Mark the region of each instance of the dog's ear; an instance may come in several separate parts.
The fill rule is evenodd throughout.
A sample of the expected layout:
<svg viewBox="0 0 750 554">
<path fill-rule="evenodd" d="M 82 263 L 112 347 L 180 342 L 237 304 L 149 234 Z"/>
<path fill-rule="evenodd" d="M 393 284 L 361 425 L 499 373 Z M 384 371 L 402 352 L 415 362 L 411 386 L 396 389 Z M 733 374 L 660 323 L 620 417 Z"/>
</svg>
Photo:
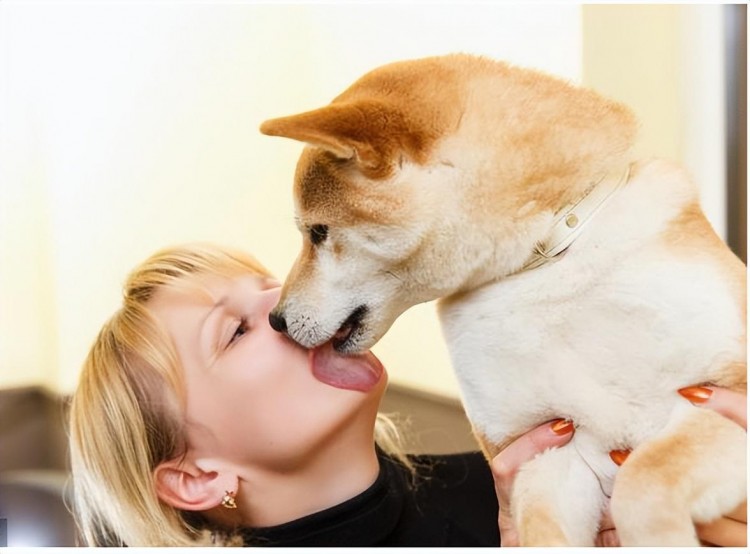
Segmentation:
<svg viewBox="0 0 750 554">
<path fill-rule="evenodd" d="M 261 125 L 260 130 L 263 134 L 295 139 L 326 150 L 341 159 L 353 159 L 364 174 L 372 178 L 383 178 L 390 174 L 395 164 L 403 154 L 409 154 L 410 145 L 414 142 L 414 133 L 408 131 L 401 113 L 382 103 L 371 101 L 356 101 L 358 102 L 337 103 L 315 110 L 291 116 L 268 120 Z"/>
<path fill-rule="evenodd" d="M 355 142 L 351 136 L 351 129 L 353 125 L 350 120 L 355 114 L 345 106 L 331 106 L 295 115 L 268 120 L 262 123 L 260 129 L 261 133 L 272 136 L 279 136 L 301 141 L 328 150 L 338 158 L 349 159 L 355 155 Z"/>
</svg>

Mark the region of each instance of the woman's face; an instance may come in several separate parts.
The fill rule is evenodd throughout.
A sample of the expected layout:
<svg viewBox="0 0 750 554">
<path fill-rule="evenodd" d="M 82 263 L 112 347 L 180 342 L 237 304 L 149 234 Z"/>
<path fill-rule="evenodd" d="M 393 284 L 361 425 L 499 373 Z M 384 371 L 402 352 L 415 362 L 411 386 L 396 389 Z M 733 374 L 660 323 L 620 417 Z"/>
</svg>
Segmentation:
<svg viewBox="0 0 750 554">
<path fill-rule="evenodd" d="M 362 439 L 372 444 L 374 423 L 380 399 L 386 386 L 387 374 L 372 353 L 359 358 L 343 358 L 326 346 L 308 351 L 272 329 L 268 322 L 268 314 L 278 301 L 280 290 L 279 282 L 254 275 L 246 275 L 235 278 L 210 278 L 207 282 L 211 298 L 180 290 L 162 290 L 150 302 L 150 307 L 172 337 L 183 369 L 187 392 L 188 447 L 198 456 L 221 457 L 241 465 L 290 470 L 309 459 L 326 446 L 336 447 L 337 442 Z"/>
</svg>

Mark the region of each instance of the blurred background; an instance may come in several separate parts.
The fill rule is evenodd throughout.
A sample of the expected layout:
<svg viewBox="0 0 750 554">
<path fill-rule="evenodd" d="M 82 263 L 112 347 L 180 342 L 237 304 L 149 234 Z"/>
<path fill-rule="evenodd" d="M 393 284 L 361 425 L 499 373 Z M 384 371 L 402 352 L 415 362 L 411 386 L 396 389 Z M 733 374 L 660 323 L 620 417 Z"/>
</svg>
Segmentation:
<svg viewBox="0 0 750 554">
<path fill-rule="evenodd" d="M 323 106 L 369 69 L 391 61 L 460 51 L 485 55 L 542 70 L 597 90 L 631 106 L 640 118 L 639 153 L 683 162 L 700 186 L 703 205 L 714 227 L 744 261 L 746 248 L 746 6 L 709 4 L 604 5 L 468 2 L 357 3 L 151 2 L 0 2 L 0 518 L 7 519 L 8 545 L 71 545 L 74 534 L 61 500 L 67 469 L 63 421 L 66 396 L 74 390 L 80 366 L 100 326 L 118 307 L 122 282 L 128 271 L 158 248 L 187 241 L 209 241 L 246 249 L 282 278 L 291 266 L 301 240 L 293 223 L 292 176 L 302 144 L 259 134 L 258 127 L 265 120 Z M 409 310 L 374 350 L 389 369 L 391 382 L 383 409 L 410 418 L 414 450 L 451 451 L 474 446 L 431 302 Z"/>
</svg>

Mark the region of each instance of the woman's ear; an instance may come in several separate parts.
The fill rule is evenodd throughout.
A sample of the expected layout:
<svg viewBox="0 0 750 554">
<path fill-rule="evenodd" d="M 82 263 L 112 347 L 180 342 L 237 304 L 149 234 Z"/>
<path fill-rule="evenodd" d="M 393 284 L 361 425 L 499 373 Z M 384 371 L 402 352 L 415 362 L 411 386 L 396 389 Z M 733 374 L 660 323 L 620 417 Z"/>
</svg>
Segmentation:
<svg viewBox="0 0 750 554">
<path fill-rule="evenodd" d="M 237 492 L 238 480 L 237 475 L 208 461 L 202 461 L 200 465 L 183 458 L 179 458 L 158 464 L 153 474 L 158 497 L 167 504 L 179 509 L 191 511 L 204 511 L 218 506 L 227 492 Z"/>
</svg>

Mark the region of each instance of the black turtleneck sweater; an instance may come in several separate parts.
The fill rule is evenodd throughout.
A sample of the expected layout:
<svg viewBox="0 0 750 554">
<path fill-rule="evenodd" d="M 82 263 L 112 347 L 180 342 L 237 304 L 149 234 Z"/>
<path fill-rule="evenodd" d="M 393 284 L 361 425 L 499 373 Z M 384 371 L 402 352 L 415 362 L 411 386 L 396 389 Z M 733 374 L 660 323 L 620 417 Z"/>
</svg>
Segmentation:
<svg viewBox="0 0 750 554">
<path fill-rule="evenodd" d="M 383 454 L 379 454 L 380 472 L 376 482 L 359 495 L 336 506 L 278 526 L 242 530 L 242 536 L 247 546 L 352 546 L 357 547 L 386 546 L 499 546 L 498 508 L 493 481 L 487 462 L 480 453 L 413 457 L 418 468 L 416 479 L 402 465 Z"/>
</svg>

